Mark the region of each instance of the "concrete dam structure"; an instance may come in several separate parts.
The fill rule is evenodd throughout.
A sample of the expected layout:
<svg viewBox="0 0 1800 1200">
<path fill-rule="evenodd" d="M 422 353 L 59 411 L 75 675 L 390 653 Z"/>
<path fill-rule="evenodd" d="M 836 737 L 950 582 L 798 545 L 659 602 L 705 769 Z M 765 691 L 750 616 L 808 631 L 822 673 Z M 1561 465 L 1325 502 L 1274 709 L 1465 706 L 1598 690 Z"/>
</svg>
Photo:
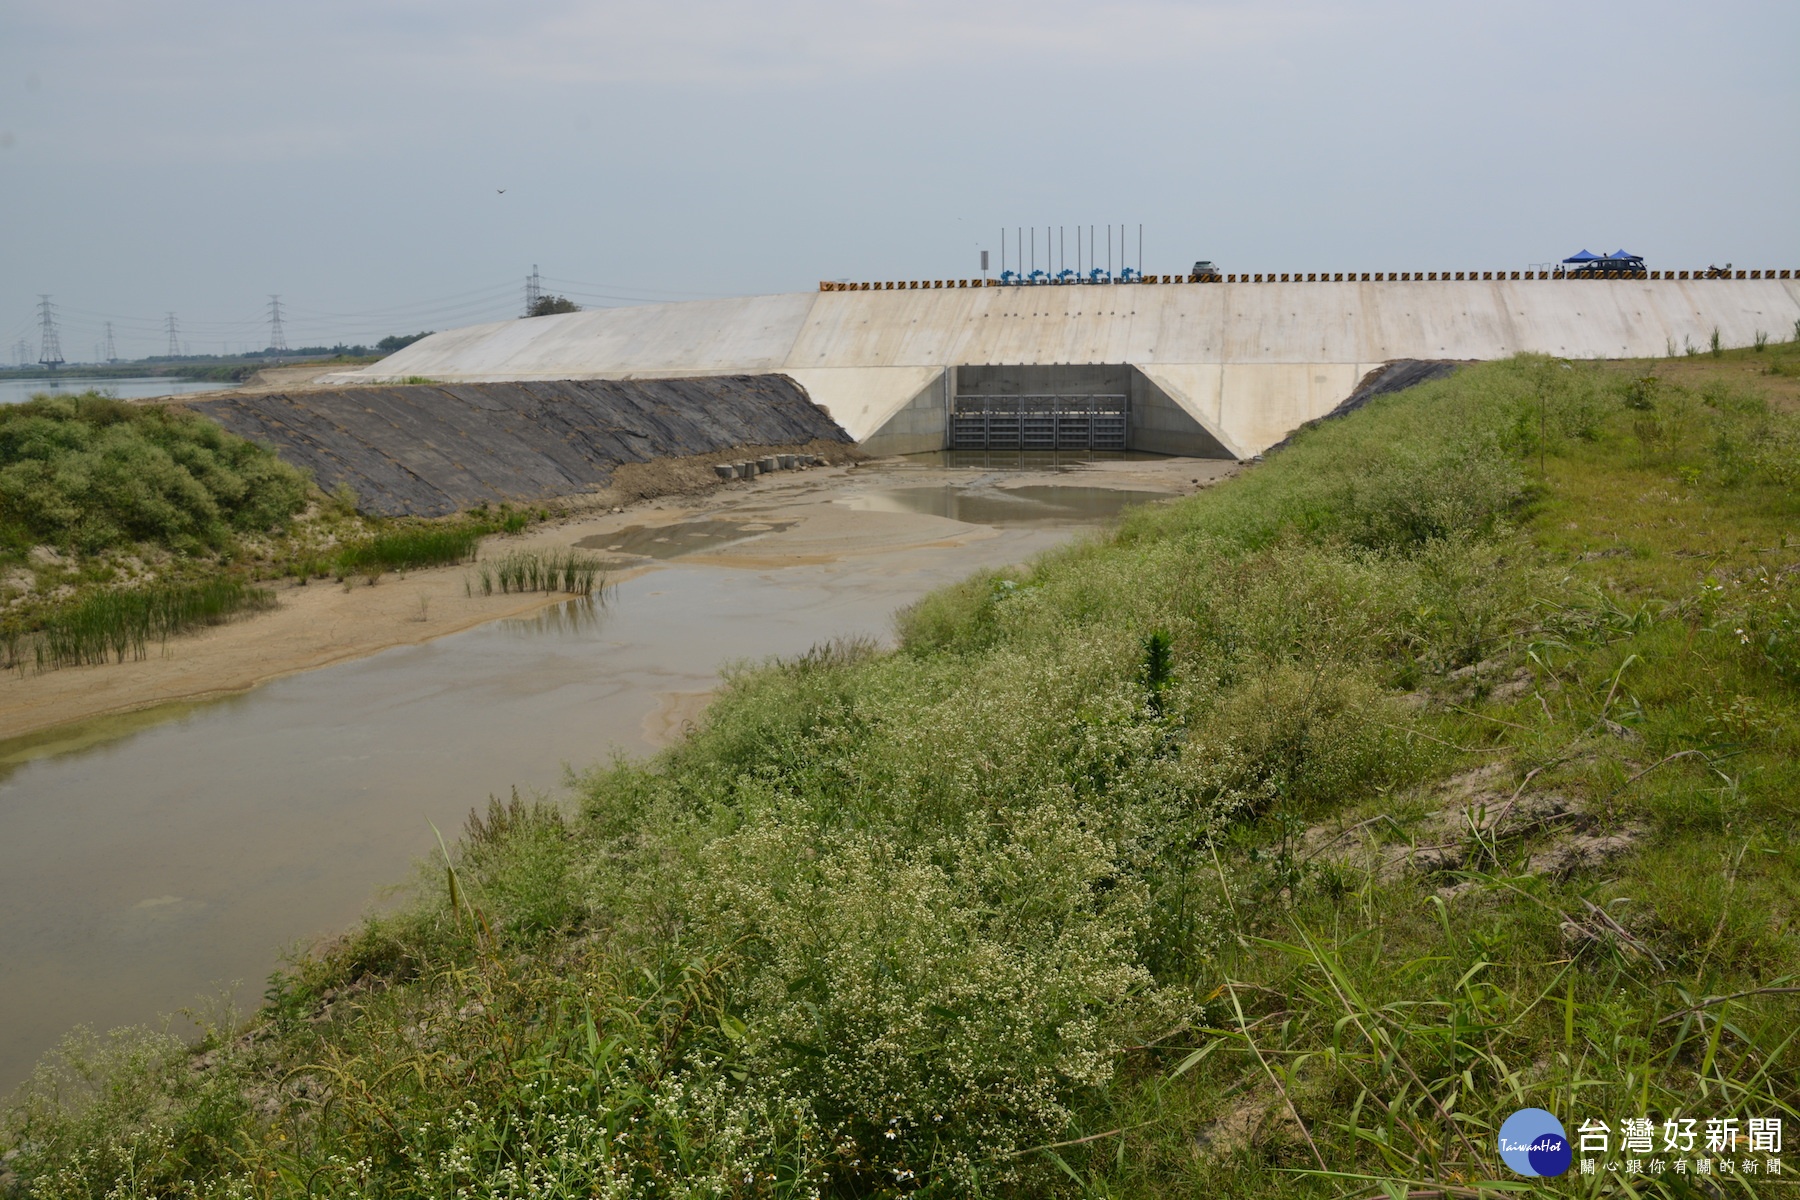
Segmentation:
<svg viewBox="0 0 1800 1200">
<path fill-rule="evenodd" d="M 1715 332 L 1727 347 L 1793 336 L 1800 313 L 1800 272 L 1756 272 L 1757 278 L 1574 278 L 1400 278 L 1206 282 L 986 286 L 959 280 L 900 285 L 823 285 L 822 291 L 598 310 L 502 322 L 436 333 L 369 367 L 326 378 L 350 386 L 424 377 L 445 383 L 778 374 L 793 380 L 868 452 L 882 454 L 955 448 L 1122 448 L 1211 457 L 1250 458 L 1341 403 L 1372 370 L 1397 359 L 1484 360 L 1530 351 L 1570 358 L 1658 357 L 1707 347 Z"/>
</svg>

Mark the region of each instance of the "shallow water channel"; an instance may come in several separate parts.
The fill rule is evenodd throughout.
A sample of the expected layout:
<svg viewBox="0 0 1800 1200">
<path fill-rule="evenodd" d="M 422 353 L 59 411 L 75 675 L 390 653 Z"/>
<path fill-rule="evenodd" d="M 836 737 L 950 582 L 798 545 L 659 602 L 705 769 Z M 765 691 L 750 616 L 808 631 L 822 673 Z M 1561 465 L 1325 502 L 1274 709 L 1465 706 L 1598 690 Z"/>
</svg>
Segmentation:
<svg viewBox="0 0 1800 1200">
<path fill-rule="evenodd" d="M 70 376 L 51 379 L 0 379 L 0 404 L 21 403 L 39 394 L 64 395 L 95 390 L 123 399 L 133 399 L 195 394 L 228 389 L 239 385 L 227 382 L 179 380 L 165 377 L 119 378 Z"/>
<path fill-rule="evenodd" d="M 681 556 L 784 527 L 778 519 L 624 532 L 595 548 L 659 566 L 609 589 L 601 603 L 578 602 L 275 681 L 224 701 L 179 705 L 86 723 L 0 745 L 0 1095 L 71 1026 L 139 1023 L 232 991 L 241 1010 L 255 1006 L 281 949 L 350 925 L 436 845 L 432 826 L 455 838 L 471 807 L 512 789 L 555 793 L 567 770 L 603 761 L 615 750 L 642 754 L 697 706 L 730 660 L 797 654 L 835 635 L 889 636 L 895 609 L 978 568 L 1020 561 L 1151 495 L 1077 487 L 1022 488 L 1017 496 L 961 486 L 917 486 L 904 473 L 858 485 L 832 503 L 856 511 L 913 512 L 995 527 L 995 536 L 780 567 L 683 562 Z"/>
</svg>

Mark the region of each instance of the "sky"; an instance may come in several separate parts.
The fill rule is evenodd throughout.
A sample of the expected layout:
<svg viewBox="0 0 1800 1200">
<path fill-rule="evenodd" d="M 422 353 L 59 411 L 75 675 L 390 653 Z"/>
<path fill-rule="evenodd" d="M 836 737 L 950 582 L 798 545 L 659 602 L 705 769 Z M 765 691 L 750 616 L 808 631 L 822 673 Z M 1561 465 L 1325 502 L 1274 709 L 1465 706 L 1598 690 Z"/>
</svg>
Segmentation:
<svg viewBox="0 0 1800 1200">
<path fill-rule="evenodd" d="M 51 294 L 66 359 L 91 360 L 110 320 L 120 358 L 166 351 L 168 313 L 191 354 L 267 346 L 269 297 L 280 295 L 288 345 L 349 342 L 516 317 L 534 264 L 546 289 L 590 306 L 816 289 L 818 281 L 974 277 L 984 248 L 998 270 L 1002 229 L 1122 225 L 1147 271 L 1175 273 L 1206 257 L 1227 271 L 1521 269 L 1584 249 L 1643 253 L 1652 267 L 1800 267 L 1800 4 L 1736 0 L 1476 4 L 1039 0 L 664 0 L 660 3 L 438 0 L 0 0 L 0 363 L 38 355 L 38 296 Z"/>
</svg>

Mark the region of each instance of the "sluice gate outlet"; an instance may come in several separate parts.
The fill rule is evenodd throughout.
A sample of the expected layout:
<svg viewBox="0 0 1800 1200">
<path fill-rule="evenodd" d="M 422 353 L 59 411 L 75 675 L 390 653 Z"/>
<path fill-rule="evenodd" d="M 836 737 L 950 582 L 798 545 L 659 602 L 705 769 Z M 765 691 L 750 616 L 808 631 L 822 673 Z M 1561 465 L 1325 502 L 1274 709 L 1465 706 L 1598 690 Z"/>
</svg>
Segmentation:
<svg viewBox="0 0 1800 1200">
<path fill-rule="evenodd" d="M 954 369 L 947 435 L 949 450 L 1125 450 L 1129 444 L 1131 369 L 1123 365 L 1063 365 L 960 366 Z"/>
<path fill-rule="evenodd" d="M 1125 450 L 1127 441 L 1128 397 L 1124 395 L 1069 397 L 1051 395 L 1006 397 L 960 396 L 954 397 L 950 434 L 950 450 L 1018 449 L 1023 450 Z"/>
</svg>

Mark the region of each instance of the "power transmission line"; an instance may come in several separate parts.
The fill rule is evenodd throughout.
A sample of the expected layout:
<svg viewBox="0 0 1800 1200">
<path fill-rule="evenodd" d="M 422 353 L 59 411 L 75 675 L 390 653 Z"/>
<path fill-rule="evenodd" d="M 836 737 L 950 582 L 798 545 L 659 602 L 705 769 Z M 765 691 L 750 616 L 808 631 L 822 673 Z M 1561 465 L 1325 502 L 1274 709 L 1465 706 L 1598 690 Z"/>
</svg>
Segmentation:
<svg viewBox="0 0 1800 1200">
<path fill-rule="evenodd" d="M 179 338 L 177 318 L 175 312 L 168 312 L 165 323 L 168 339 L 168 345 L 167 356 L 172 359 L 181 357 L 181 346 Z"/>
<path fill-rule="evenodd" d="M 692 289 L 666 289 L 630 284 L 598 283 L 570 280 L 559 277 L 543 276 L 542 281 L 562 292 L 564 287 L 582 289 L 592 294 L 614 299 L 643 300 L 663 300 L 676 301 L 695 298 L 718 298 L 736 294 L 730 293 L 697 291 Z"/>
<path fill-rule="evenodd" d="M 524 316 L 528 317 L 532 316 L 542 296 L 541 285 L 541 278 L 538 272 L 538 267 L 534 263 L 532 272 L 527 278 L 525 289 L 525 301 Z"/>
<path fill-rule="evenodd" d="M 270 349 L 280 352 L 287 352 L 288 348 L 285 339 L 282 323 L 280 295 L 271 295 L 269 307 L 271 331 Z"/>
<path fill-rule="evenodd" d="M 117 361 L 117 356 L 113 330 L 113 325 L 111 321 L 106 321 L 105 326 L 104 355 L 105 361 L 111 363 Z"/>
<path fill-rule="evenodd" d="M 54 319 L 54 311 L 49 294 L 40 294 L 39 308 L 41 323 L 41 336 L 39 365 L 54 369 L 64 363 Z"/>
</svg>

